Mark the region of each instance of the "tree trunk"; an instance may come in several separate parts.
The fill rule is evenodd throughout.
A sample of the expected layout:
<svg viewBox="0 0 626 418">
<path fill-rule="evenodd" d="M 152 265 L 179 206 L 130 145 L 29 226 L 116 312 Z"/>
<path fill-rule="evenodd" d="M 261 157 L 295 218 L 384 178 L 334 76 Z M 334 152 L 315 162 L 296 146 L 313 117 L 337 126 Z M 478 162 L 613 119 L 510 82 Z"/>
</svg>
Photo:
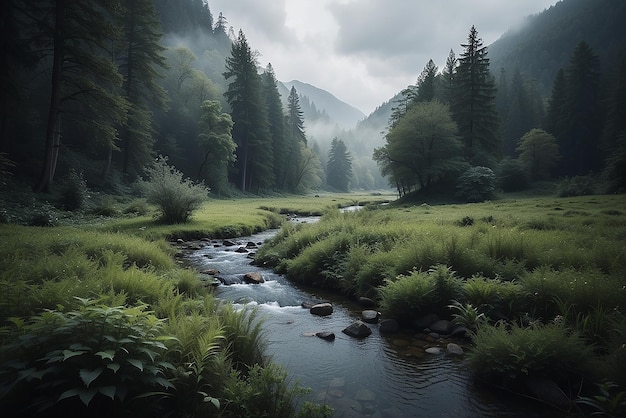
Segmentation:
<svg viewBox="0 0 626 418">
<path fill-rule="evenodd" d="M 59 124 L 60 116 L 61 92 L 63 63 L 64 59 L 64 39 L 63 34 L 65 14 L 65 0 L 57 0 L 55 10 L 55 23 L 53 45 L 53 62 L 51 82 L 51 90 L 46 131 L 44 162 L 43 168 L 38 182 L 34 189 L 37 192 L 47 192 L 53 180 L 60 138 L 60 128 Z"/>
</svg>

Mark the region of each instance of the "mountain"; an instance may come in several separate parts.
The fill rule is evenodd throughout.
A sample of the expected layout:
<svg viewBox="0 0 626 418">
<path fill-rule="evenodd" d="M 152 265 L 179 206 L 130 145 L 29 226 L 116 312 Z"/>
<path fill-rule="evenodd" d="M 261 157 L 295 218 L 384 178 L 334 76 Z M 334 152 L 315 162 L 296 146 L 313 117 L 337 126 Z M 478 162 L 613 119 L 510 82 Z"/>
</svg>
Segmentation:
<svg viewBox="0 0 626 418">
<path fill-rule="evenodd" d="M 350 129 L 355 127 L 359 121 L 363 120 L 366 115 L 362 112 L 354 107 L 342 101 L 327 91 L 306 83 L 297 80 L 293 80 L 288 82 L 279 82 L 279 90 L 286 107 L 286 101 L 292 86 L 294 86 L 300 97 L 300 103 L 306 120 L 312 120 L 325 119 L 331 123 L 336 123 L 341 129 Z"/>
<path fill-rule="evenodd" d="M 490 59 L 491 70 L 497 78 L 500 70 L 504 69 L 508 79 L 518 68 L 525 78 L 534 78 L 538 83 L 541 93 L 545 96 L 549 96 L 555 75 L 560 68 L 565 68 L 577 44 L 581 41 L 587 42 L 600 59 L 601 67 L 604 73 L 617 63 L 620 54 L 626 52 L 626 31 L 622 26 L 626 20 L 626 0 L 562 0 L 540 13 L 527 17 L 523 25 L 515 29 L 511 29 L 488 47 L 488 55 Z"/>
</svg>

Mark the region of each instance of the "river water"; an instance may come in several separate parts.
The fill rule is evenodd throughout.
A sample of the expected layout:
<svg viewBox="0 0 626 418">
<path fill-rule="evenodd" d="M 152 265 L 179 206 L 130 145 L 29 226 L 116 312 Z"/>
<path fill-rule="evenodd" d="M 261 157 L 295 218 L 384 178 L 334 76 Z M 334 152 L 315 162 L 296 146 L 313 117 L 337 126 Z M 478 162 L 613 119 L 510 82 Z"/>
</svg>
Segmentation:
<svg viewBox="0 0 626 418">
<path fill-rule="evenodd" d="M 216 269 L 223 280 L 234 284 L 217 286 L 214 293 L 218 298 L 232 302 L 237 306 L 257 306 L 264 321 L 263 329 L 268 343 L 267 352 L 273 361 L 283 367 L 288 373 L 290 381 L 312 389 L 308 400 L 327 404 L 334 408 L 336 417 L 530 417 L 546 417 L 551 415 L 505 394 L 482 389 L 475 385 L 469 375 L 465 359 L 444 354 L 434 355 L 424 353 L 424 345 L 438 345 L 437 341 L 425 341 L 410 334 L 381 335 L 376 324 L 369 324 L 373 334 L 363 339 L 356 339 L 342 333 L 343 329 L 359 318 L 363 308 L 332 294 L 320 294 L 318 290 L 300 288 L 283 276 L 261 267 L 251 265 L 251 250 L 247 253 L 235 251 L 250 243 L 261 244 L 277 232 L 271 230 L 237 239 L 234 246 L 224 246 L 221 241 L 203 242 L 187 255 L 193 267 L 199 270 Z M 300 304 L 310 301 L 327 301 L 333 304 L 334 311 L 331 315 L 323 317 L 313 315 Z M 242 275 L 248 272 L 261 272 L 265 281 L 261 284 L 241 284 Z M 321 331 L 333 332 L 336 337 L 332 342 L 314 336 Z"/>
</svg>

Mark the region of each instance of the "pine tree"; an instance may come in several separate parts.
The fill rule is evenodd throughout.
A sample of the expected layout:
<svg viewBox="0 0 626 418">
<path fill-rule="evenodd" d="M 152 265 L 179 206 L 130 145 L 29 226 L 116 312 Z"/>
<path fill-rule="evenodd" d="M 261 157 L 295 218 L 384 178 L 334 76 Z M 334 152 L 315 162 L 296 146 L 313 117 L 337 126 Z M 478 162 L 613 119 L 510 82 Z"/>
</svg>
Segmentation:
<svg viewBox="0 0 626 418">
<path fill-rule="evenodd" d="M 352 174 L 352 162 L 351 157 L 344 142 L 336 137 L 332 141 L 327 166 L 326 175 L 328 185 L 337 190 L 344 192 L 349 192 L 350 182 Z"/>
<path fill-rule="evenodd" d="M 139 173 L 152 158 L 154 141 L 153 134 L 151 105 L 160 108 L 165 106 L 166 94 L 164 90 L 158 82 L 163 75 L 159 71 L 166 68 L 166 60 L 163 54 L 165 48 L 160 43 L 161 39 L 160 24 L 152 0 L 125 0 L 121 11 L 122 27 L 122 41 L 120 45 L 118 60 L 120 64 L 120 71 L 124 78 L 123 93 L 129 105 L 128 118 L 123 130 L 122 143 L 122 172 L 127 173 Z"/>
<path fill-rule="evenodd" d="M 278 83 L 272 65 L 268 64 L 262 76 L 263 92 L 267 109 L 269 129 L 272 140 L 272 150 L 274 163 L 273 167 L 275 183 L 276 188 L 281 188 L 283 183 L 288 165 L 283 163 L 287 158 L 287 142 L 285 122 L 285 116 L 278 88 Z"/>
<path fill-rule="evenodd" d="M 424 102 L 433 100 L 435 98 L 436 90 L 436 85 L 438 69 L 432 59 L 431 59 L 422 71 L 417 81 L 417 94 L 413 102 Z"/>
<path fill-rule="evenodd" d="M 464 49 L 459 61 L 454 81 L 453 113 L 458 126 L 464 145 L 466 159 L 475 165 L 491 166 L 501 152 L 501 142 L 498 136 L 498 117 L 495 107 L 496 88 L 494 79 L 489 70 L 489 60 L 487 56 L 487 48 L 479 37 L 476 29 L 473 25 L 469 33 L 467 43 L 461 45 Z"/>
<path fill-rule="evenodd" d="M 52 51 L 49 102 L 45 134 L 45 150 L 42 170 L 35 191 L 48 191 L 54 179 L 58 157 L 61 148 L 62 120 L 84 133 L 85 137 L 90 139 L 92 145 L 110 148 L 115 147 L 116 135 L 115 125 L 121 123 L 124 118 L 125 103 L 117 93 L 122 80 L 111 59 L 110 42 L 115 38 L 116 30 L 112 17 L 117 4 L 114 0 L 91 0 L 79 1 L 58 0 L 34 4 L 33 14 L 41 17 L 36 23 L 42 28 L 40 41 Z"/>
<path fill-rule="evenodd" d="M 233 132 L 233 138 L 237 144 L 237 160 L 235 165 L 236 171 L 232 173 L 232 180 L 244 191 L 258 190 L 264 188 L 271 187 L 273 183 L 273 165 L 272 146 L 264 100 L 262 96 L 261 80 L 256 68 L 256 61 L 244 33 L 240 30 L 237 40 L 232 44 L 231 54 L 226 60 L 226 71 L 223 75 L 229 83 L 227 90 L 224 94 L 232 110 L 231 115 L 234 123 Z"/>
<path fill-rule="evenodd" d="M 445 66 L 441 73 L 440 78 L 438 98 L 443 104 L 451 104 L 454 94 L 454 82 L 458 65 L 458 61 L 453 50 L 450 50 Z"/>
<path fill-rule="evenodd" d="M 287 165 L 282 188 L 294 191 L 298 188 L 300 180 L 300 176 L 298 176 L 298 168 L 302 162 L 301 143 L 306 149 L 307 141 L 304 126 L 303 112 L 300 105 L 299 96 L 294 86 L 292 86 L 287 101 L 286 131 L 287 143 Z"/>
<path fill-rule="evenodd" d="M 561 68 L 557 73 L 554 79 L 550 98 L 548 103 L 548 107 L 545 120 L 545 130 L 553 135 L 560 144 L 565 133 L 567 110 L 566 104 L 567 96 L 567 86 L 565 74 L 565 71 Z"/>
</svg>

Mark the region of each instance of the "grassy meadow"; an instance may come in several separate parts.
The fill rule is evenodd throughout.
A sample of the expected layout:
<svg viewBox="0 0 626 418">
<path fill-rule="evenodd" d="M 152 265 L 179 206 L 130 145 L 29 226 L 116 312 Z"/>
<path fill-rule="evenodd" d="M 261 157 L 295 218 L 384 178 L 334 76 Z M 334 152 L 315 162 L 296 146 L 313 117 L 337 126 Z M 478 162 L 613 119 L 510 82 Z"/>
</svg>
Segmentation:
<svg viewBox="0 0 626 418">
<path fill-rule="evenodd" d="M 467 327 L 473 339 L 470 361 L 477 376 L 511 387 L 523 376 L 551 376 L 561 382 L 611 380 L 622 392 L 626 386 L 626 322 L 623 312 L 626 301 L 626 196 L 544 197 L 515 197 L 477 204 L 382 204 L 394 199 L 392 195 L 349 194 L 209 200 L 185 224 L 160 224 L 153 214 L 154 208 L 123 199 L 106 199 L 106 208 L 83 213 L 48 213 L 45 218 L 58 220 L 52 228 L 0 223 L 0 405 L 25 417 L 37 410 L 43 417 L 73 408 L 76 416 L 98 409 L 144 416 L 176 410 L 179 415 L 237 416 L 250 411 L 269 411 L 270 416 L 328 416 L 327 407 L 305 403 L 294 409 L 304 390 L 286 385 L 286 375 L 264 357 L 262 331 L 253 311 L 236 312 L 216 300 L 197 274 L 176 264 L 170 239 L 241 236 L 269 228 L 283 227 L 274 239 L 257 253 L 257 262 L 274 267 L 294 281 L 333 289 L 350 297 L 365 295 L 378 300 L 383 314 L 409 326 L 416 317 L 432 311 Z M 285 222 L 286 215 L 323 215 L 320 223 L 296 224 Z M 338 213 L 337 207 L 370 204 L 358 212 Z"/>
</svg>

